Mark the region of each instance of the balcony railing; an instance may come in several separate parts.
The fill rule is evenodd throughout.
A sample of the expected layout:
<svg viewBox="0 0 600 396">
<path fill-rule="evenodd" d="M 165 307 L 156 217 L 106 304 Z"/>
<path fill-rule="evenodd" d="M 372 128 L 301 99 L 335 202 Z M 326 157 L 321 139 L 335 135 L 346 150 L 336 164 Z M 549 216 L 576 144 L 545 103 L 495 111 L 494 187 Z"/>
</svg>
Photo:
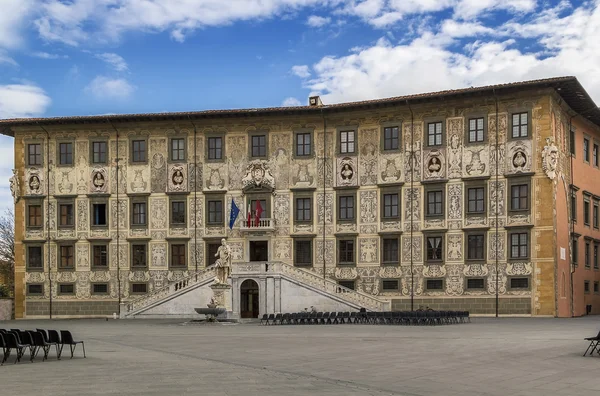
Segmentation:
<svg viewBox="0 0 600 396">
<path fill-rule="evenodd" d="M 250 222 L 244 220 L 241 224 L 240 231 L 263 231 L 274 230 L 274 226 L 275 222 L 274 219 L 268 218 L 262 218 L 257 221 L 254 217 Z"/>
</svg>

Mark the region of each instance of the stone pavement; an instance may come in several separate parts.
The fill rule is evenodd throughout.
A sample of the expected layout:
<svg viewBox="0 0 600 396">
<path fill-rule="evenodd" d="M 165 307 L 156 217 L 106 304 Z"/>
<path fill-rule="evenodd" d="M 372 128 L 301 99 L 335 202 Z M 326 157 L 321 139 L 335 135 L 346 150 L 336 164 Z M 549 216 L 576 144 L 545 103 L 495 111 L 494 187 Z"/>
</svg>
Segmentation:
<svg viewBox="0 0 600 396">
<path fill-rule="evenodd" d="M 471 324 L 431 327 L 386 326 L 382 325 L 260 326 L 256 324 L 224 325 L 183 325 L 181 320 L 71 320 L 0 322 L 0 327 L 29 329 L 39 327 L 71 330 L 75 337 L 85 339 L 88 358 L 56 360 L 53 352 L 48 362 L 6 364 L 0 368 L 0 395 L 34 395 L 276 395 L 509 395 L 513 396 L 554 395 L 600 395 L 600 357 L 581 357 L 588 344 L 581 339 L 597 334 L 600 327 L 600 316 L 573 319 L 529 318 L 474 318 Z"/>
</svg>

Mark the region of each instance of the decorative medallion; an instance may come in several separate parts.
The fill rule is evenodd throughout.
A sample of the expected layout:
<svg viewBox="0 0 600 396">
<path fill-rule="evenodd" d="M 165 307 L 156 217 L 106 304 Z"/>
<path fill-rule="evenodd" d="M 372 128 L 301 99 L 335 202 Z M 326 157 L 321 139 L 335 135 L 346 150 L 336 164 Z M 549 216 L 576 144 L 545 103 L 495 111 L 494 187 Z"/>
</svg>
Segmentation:
<svg viewBox="0 0 600 396">
<path fill-rule="evenodd" d="M 96 193 L 106 193 L 108 185 L 107 180 L 107 173 L 106 169 L 102 168 L 92 169 L 91 186 L 91 192 Z"/>
<path fill-rule="evenodd" d="M 526 155 L 523 151 L 519 150 L 514 154 L 512 159 L 512 163 L 514 167 L 517 172 L 522 172 L 527 164 L 527 159 Z"/>
<path fill-rule="evenodd" d="M 337 178 L 337 186 L 356 186 L 358 183 L 358 178 L 356 174 L 356 162 L 354 158 L 349 157 L 345 157 L 338 160 L 337 167 L 338 171 Z"/>
<path fill-rule="evenodd" d="M 170 169 L 168 183 L 168 190 L 171 192 L 182 192 L 186 191 L 186 185 L 187 187 L 186 178 L 186 170 L 184 166 L 180 165 L 173 165 Z"/>
</svg>

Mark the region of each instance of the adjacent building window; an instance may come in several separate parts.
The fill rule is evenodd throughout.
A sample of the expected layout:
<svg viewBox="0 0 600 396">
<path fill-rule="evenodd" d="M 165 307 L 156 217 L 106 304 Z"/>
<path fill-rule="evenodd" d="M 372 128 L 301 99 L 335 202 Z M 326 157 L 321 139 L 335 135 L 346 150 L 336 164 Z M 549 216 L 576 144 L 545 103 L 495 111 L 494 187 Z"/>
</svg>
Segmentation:
<svg viewBox="0 0 600 396">
<path fill-rule="evenodd" d="M 427 279 L 426 284 L 426 289 L 429 290 L 443 290 L 443 279 Z"/>
<path fill-rule="evenodd" d="M 139 226 L 147 224 L 147 207 L 146 202 L 133 202 L 132 207 L 133 205 L 132 212 L 132 225 Z"/>
<path fill-rule="evenodd" d="M 134 268 L 143 268 L 147 267 L 147 245 L 143 244 L 131 244 L 132 252 L 132 262 L 131 266 Z"/>
<path fill-rule="evenodd" d="M 594 283 L 594 293 L 598 293 L 600 288 L 599 285 L 600 287 L 600 282 L 596 281 Z"/>
<path fill-rule="evenodd" d="M 384 292 L 387 291 L 395 291 L 399 290 L 399 280 L 395 279 L 383 279 L 382 282 L 382 289 Z"/>
<path fill-rule="evenodd" d="M 584 137 L 583 144 L 583 148 L 584 160 L 585 162 L 589 162 L 590 161 L 589 150 L 589 143 L 590 143 L 589 139 L 585 138 Z"/>
<path fill-rule="evenodd" d="M 474 234 L 472 235 L 468 235 L 467 240 L 467 259 L 472 260 L 485 260 L 485 234 Z"/>
<path fill-rule="evenodd" d="M 31 227 L 42 227 L 42 206 L 40 205 L 29 205 L 28 208 L 28 226 Z"/>
<path fill-rule="evenodd" d="M 95 164 L 105 164 L 107 161 L 107 142 L 103 141 L 99 141 L 101 142 L 92 142 L 92 162 Z"/>
<path fill-rule="evenodd" d="M 399 218 L 399 195 L 396 193 L 391 193 L 389 194 L 383 194 L 383 218 Z"/>
<path fill-rule="evenodd" d="M 529 278 L 511 278 L 510 283 L 510 288 L 513 289 L 529 289 Z"/>
<path fill-rule="evenodd" d="M 178 268 L 186 266 L 186 244 L 171 244 L 171 267 L 178 267 Z"/>
<path fill-rule="evenodd" d="M 340 137 L 340 153 L 344 154 L 351 153 L 355 152 L 355 130 L 349 130 L 347 131 L 340 131 L 339 135 Z"/>
<path fill-rule="evenodd" d="M 598 269 L 598 245 L 596 244 L 594 244 L 593 251 L 593 257 L 594 269 Z"/>
<path fill-rule="evenodd" d="M 589 293 L 590 291 L 590 281 L 586 280 L 585 282 L 584 280 L 584 293 Z"/>
<path fill-rule="evenodd" d="M 468 139 L 469 143 L 482 142 L 484 141 L 484 117 L 474 118 L 469 119 L 469 135 Z"/>
<path fill-rule="evenodd" d="M 467 209 L 468 213 L 483 213 L 485 210 L 485 187 L 479 187 L 475 188 L 468 188 L 468 207 Z"/>
<path fill-rule="evenodd" d="M 427 216 L 443 216 L 443 191 L 427 191 Z"/>
<path fill-rule="evenodd" d="M 511 185 L 511 210 L 515 211 L 522 210 L 528 210 L 528 204 L 529 200 L 528 193 L 529 188 L 528 184 L 520 184 L 516 185 Z"/>
<path fill-rule="evenodd" d="M 594 144 L 593 147 L 593 165 L 597 167 L 599 166 L 599 162 L 598 155 L 599 146 L 596 144 Z"/>
<path fill-rule="evenodd" d="M 389 150 L 399 150 L 399 126 L 393 126 L 391 127 L 384 127 L 384 150 L 388 151 Z"/>
<path fill-rule="evenodd" d="M 223 225 L 223 200 L 211 200 L 207 202 L 208 208 L 208 224 L 216 224 Z"/>
<path fill-rule="evenodd" d="M 425 239 L 427 244 L 426 247 L 427 261 L 443 261 L 443 240 L 442 236 L 429 236 Z"/>
<path fill-rule="evenodd" d="M 208 137 L 208 160 L 221 160 L 223 157 L 223 137 Z"/>
<path fill-rule="evenodd" d="M 72 269 L 74 265 L 74 245 L 63 245 L 59 247 L 59 269 Z"/>
<path fill-rule="evenodd" d="M 92 286 L 91 294 L 96 295 L 101 295 L 108 294 L 109 288 L 108 283 L 93 283 Z"/>
<path fill-rule="evenodd" d="M 347 221 L 354 220 L 355 216 L 355 210 L 354 196 L 339 196 L 339 220 Z"/>
<path fill-rule="evenodd" d="M 171 204 L 171 223 L 174 224 L 184 224 L 186 223 L 186 219 L 185 202 L 183 201 L 172 201 Z"/>
<path fill-rule="evenodd" d="M 591 264 L 590 263 L 590 242 L 586 241 L 585 244 L 584 260 L 585 266 L 586 268 L 590 268 Z"/>
<path fill-rule="evenodd" d="M 43 285 L 41 284 L 27 284 L 27 295 L 32 296 L 44 295 L 43 294 Z"/>
<path fill-rule="evenodd" d="M 575 135 L 576 133 L 574 129 L 571 129 L 570 132 L 570 153 L 573 155 L 577 154 L 576 153 L 576 138 L 575 140 L 576 135 Z"/>
<path fill-rule="evenodd" d="M 308 222 L 312 221 L 312 211 L 311 198 L 306 197 L 302 198 L 296 198 L 296 221 L 303 222 Z"/>
<path fill-rule="evenodd" d="M 571 197 L 571 220 L 576 222 L 577 220 L 577 200 L 576 193 L 574 192 L 572 192 Z"/>
<path fill-rule="evenodd" d="M 589 226 L 590 224 L 590 203 L 589 199 L 584 196 L 584 224 Z"/>
<path fill-rule="evenodd" d="M 65 227 L 74 226 L 74 204 L 59 204 L 59 225 Z"/>
<path fill-rule="evenodd" d="M 134 294 L 143 294 L 147 293 L 147 283 L 132 283 L 131 286 L 131 293 Z"/>
<path fill-rule="evenodd" d="M 594 228 L 599 228 L 599 217 L 598 219 L 599 212 L 599 208 L 598 203 L 596 200 L 593 205 L 593 224 Z"/>
<path fill-rule="evenodd" d="M 93 245 L 93 257 L 92 266 L 99 268 L 108 268 L 108 245 Z"/>
<path fill-rule="evenodd" d="M 443 122 L 433 122 L 428 124 L 428 146 L 441 146 L 443 143 Z"/>
<path fill-rule="evenodd" d="M 43 251 L 42 246 L 29 246 L 27 249 L 27 269 L 30 270 L 43 269 Z"/>
<path fill-rule="evenodd" d="M 146 141 L 144 140 L 133 140 L 132 143 L 132 162 L 146 162 Z"/>
<path fill-rule="evenodd" d="M 296 156 L 310 156 L 312 152 L 312 134 L 309 132 L 296 133 Z"/>
<path fill-rule="evenodd" d="M 512 114 L 512 137 L 517 138 L 528 137 L 528 115 L 527 111 L 522 113 L 516 113 Z"/>
<path fill-rule="evenodd" d="M 72 283 L 63 283 L 58 285 L 58 294 L 61 295 L 71 295 L 75 294 L 75 285 Z"/>
<path fill-rule="evenodd" d="M 267 146 L 266 145 L 266 135 L 253 135 L 251 141 L 252 157 L 266 157 Z"/>
<path fill-rule="evenodd" d="M 348 240 L 338 240 L 338 249 L 339 265 L 351 265 L 355 263 L 355 241 L 352 239 Z"/>
<path fill-rule="evenodd" d="M 351 290 L 355 290 L 355 281 L 349 280 L 340 280 L 339 282 L 338 280 L 338 285 Z"/>
<path fill-rule="evenodd" d="M 28 165 L 31 166 L 41 166 L 42 164 L 42 147 L 40 143 L 37 143 L 33 144 L 28 144 Z"/>
<path fill-rule="evenodd" d="M 572 264 L 576 266 L 578 263 L 578 239 L 577 237 L 573 237 L 572 240 L 572 257 L 571 255 Z"/>
<path fill-rule="evenodd" d="M 295 244 L 295 249 L 294 264 L 297 266 L 312 266 L 312 241 L 308 240 L 296 240 L 294 244 Z"/>
<path fill-rule="evenodd" d="M 64 142 L 66 143 L 59 143 L 59 164 L 62 165 L 72 165 L 73 163 L 73 143 L 69 142 Z"/>
<path fill-rule="evenodd" d="M 106 211 L 107 203 L 94 203 L 92 206 L 92 226 L 107 226 L 107 209 Z"/>
<path fill-rule="evenodd" d="M 185 138 L 174 138 L 170 140 L 171 146 L 171 160 L 174 161 L 185 161 Z"/>
<path fill-rule="evenodd" d="M 485 287 L 485 282 L 483 278 L 468 278 L 467 281 L 467 289 L 476 290 L 483 290 Z"/>
<path fill-rule="evenodd" d="M 526 232 L 517 232 L 510 234 L 510 238 L 511 250 L 510 257 L 513 259 L 529 258 L 529 254 L 528 233 Z"/>
<path fill-rule="evenodd" d="M 389 265 L 397 265 L 399 262 L 399 241 L 397 237 L 392 238 L 382 238 L 382 252 L 383 250 L 382 263 Z"/>
</svg>

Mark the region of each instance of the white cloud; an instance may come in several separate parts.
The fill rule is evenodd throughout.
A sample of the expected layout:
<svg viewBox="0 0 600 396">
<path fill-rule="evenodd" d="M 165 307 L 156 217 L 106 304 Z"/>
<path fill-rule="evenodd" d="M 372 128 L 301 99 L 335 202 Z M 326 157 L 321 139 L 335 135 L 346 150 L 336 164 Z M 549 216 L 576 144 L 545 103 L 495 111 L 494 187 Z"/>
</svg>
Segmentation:
<svg viewBox="0 0 600 396">
<path fill-rule="evenodd" d="M 38 116 L 44 113 L 51 103 L 51 100 L 42 89 L 34 85 L 28 84 L 14 84 L 12 85 L 0 85 L 0 118 L 13 118 Z"/>
<path fill-rule="evenodd" d="M 0 64 L 4 63 L 9 64 L 14 66 L 18 66 L 17 62 L 7 54 L 7 52 L 1 49 L 0 50 Z"/>
<path fill-rule="evenodd" d="M 326 25 L 330 23 L 332 18 L 328 17 L 323 17 L 315 15 L 311 15 L 307 20 L 306 24 L 311 27 L 321 27 Z"/>
<path fill-rule="evenodd" d="M 67 59 L 68 57 L 67 55 L 63 55 L 55 54 L 44 52 L 35 52 L 31 54 L 34 58 L 35 57 L 43 59 Z"/>
<path fill-rule="evenodd" d="M 282 102 L 282 106 L 285 107 L 289 107 L 302 106 L 302 103 L 296 98 L 292 97 L 288 97 Z"/>
<path fill-rule="evenodd" d="M 101 99 L 111 98 L 116 99 L 124 99 L 130 97 L 135 90 L 134 86 L 130 84 L 127 80 L 120 78 L 115 79 L 104 76 L 98 76 L 86 87 L 86 91 Z"/>
<path fill-rule="evenodd" d="M 113 53 L 103 53 L 101 54 L 96 54 L 95 57 L 109 64 L 115 71 L 123 72 L 128 70 L 128 66 L 124 58 L 117 54 Z"/>
<path fill-rule="evenodd" d="M 311 74 L 307 65 L 296 65 L 292 67 L 291 72 L 293 74 L 297 76 L 302 78 L 306 78 L 310 76 Z"/>
<path fill-rule="evenodd" d="M 0 6 L 1 6 L 0 19 L 0 48 L 12 49 L 20 46 L 23 40 L 21 34 L 21 30 L 26 24 L 22 22 L 31 11 L 34 4 L 34 0 L 2 0 Z"/>
</svg>

